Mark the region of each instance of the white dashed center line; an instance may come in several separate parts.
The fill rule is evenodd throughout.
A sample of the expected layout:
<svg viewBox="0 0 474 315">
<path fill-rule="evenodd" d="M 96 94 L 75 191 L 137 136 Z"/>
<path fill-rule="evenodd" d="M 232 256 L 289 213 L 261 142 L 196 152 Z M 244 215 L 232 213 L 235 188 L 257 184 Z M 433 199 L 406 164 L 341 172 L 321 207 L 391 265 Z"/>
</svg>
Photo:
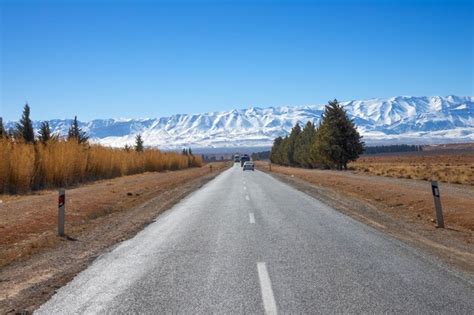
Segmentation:
<svg viewBox="0 0 474 315">
<path fill-rule="evenodd" d="M 251 224 L 255 224 L 255 218 L 253 213 L 249 213 L 249 219 Z"/>
<path fill-rule="evenodd" d="M 249 201 L 250 199 L 248 195 L 247 196 L 246 194 L 245 199 Z"/>
<path fill-rule="evenodd" d="M 247 189 L 245 185 L 243 188 L 245 191 Z"/>
<path fill-rule="evenodd" d="M 266 266 L 265 262 L 258 262 L 257 265 L 258 272 L 260 283 L 261 293 L 264 307 L 266 315 L 273 314 L 277 314 L 277 309 L 271 284 L 271 282 Z"/>
</svg>

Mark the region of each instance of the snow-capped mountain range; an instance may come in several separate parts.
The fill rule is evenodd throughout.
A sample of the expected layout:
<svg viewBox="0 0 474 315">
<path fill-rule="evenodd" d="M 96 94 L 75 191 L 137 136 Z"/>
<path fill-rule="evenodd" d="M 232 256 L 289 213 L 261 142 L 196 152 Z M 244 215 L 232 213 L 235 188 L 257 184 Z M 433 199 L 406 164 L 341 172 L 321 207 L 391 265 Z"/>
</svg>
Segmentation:
<svg viewBox="0 0 474 315">
<path fill-rule="evenodd" d="M 325 104 L 319 105 L 270 107 L 266 108 L 251 107 L 253 108 L 198 114 L 177 114 L 170 117 L 147 119 L 98 119 L 87 122 L 80 122 L 80 127 L 89 134 L 94 142 L 115 147 L 133 144 L 136 135 L 141 133 L 146 146 L 155 146 L 165 149 L 178 149 L 183 147 L 202 148 L 259 147 L 271 146 L 273 139 L 287 134 L 296 123 L 303 125 L 308 121 L 319 123 Z M 375 99 L 340 102 L 358 127 L 367 144 L 417 143 L 421 144 L 434 143 L 465 142 L 474 141 L 474 96 L 418 97 L 400 96 L 387 99 Z M 49 124 L 54 132 L 66 135 L 72 120 L 50 120 Z M 35 130 L 39 128 L 40 121 L 34 121 Z M 14 122 L 8 122 L 5 127 L 10 128 L 14 126 Z"/>
</svg>

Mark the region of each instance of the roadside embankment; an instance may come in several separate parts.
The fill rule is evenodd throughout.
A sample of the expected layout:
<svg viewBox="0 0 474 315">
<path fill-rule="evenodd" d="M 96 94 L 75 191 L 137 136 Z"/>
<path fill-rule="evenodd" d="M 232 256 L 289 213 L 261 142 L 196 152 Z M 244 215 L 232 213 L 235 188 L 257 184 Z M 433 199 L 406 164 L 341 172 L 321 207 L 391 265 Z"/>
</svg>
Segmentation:
<svg viewBox="0 0 474 315">
<path fill-rule="evenodd" d="M 68 282 L 107 248 L 134 235 L 157 217 L 160 213 L 209 181 L 226 169 L 230 165 L 223 163 L 213 163 L 211 169 L 209 165 L 178 171 L 141 174 L 100 181 L 68 190 L 66 194 L 66 222 L 65 231 L 68 238 L 60 238 L 56 236 L 57 218 L 57 202 L 58 194 L 56 190 L 43 191 L 24 196 L 0 195 L 0 272 L 0 313 L 16 312 L 25 309 L 32 310 L 36 306 L 45 301 L 53 294 L 55 289 Z"/>
<path fill-rule="evenodd" d="M 430 185 L 428 181 L 367 175 L 349 171 L 314 170 L 290 167 L 285 167 L 272 164 L 269 172 L 269 164 L 264 162 L 257 162 L 257 169 L 267 172 L 281 180 L 319 199 L 344 213 L 398 238 L 433 252 L 448 262 L 453 263 L 470 272 L 474 273 L 474 213 L 474 186 L 440 183 L 441 198 L 446 228 L 442 229 L 436 228 L 434 204 Z"/>
</svg>

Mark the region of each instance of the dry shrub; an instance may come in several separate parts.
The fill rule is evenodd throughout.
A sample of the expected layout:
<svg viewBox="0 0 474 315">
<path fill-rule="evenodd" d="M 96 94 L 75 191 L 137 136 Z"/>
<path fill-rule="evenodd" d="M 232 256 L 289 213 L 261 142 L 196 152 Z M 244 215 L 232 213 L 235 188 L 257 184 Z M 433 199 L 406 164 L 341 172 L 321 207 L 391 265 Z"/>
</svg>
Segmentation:
<svg viewBox="0 0 474 315">
<path fill-rule="evenodd" d="M 10 177 L 10 170 L 9 166 L 10 164 L 10 150 L 2 143 L 0 147 L 0 191 L 3 191 L 9 181 Z M 2 141 L 1 138 L 0 141 Z"/>
<path fill-rule="evenodd" d="M 450 154 L 440 155 L 432 155 L 418 156 L 414 155 L 386 156 L 365 156 L 350 164 L 350 167 L 360 172 L 391 177 L 410 178 L 408 179 L 438 180 L 443 182 L 461 184 L 474 185 L 474 172 L 473 168 L 474 160 L 474 154 L 470 153 L 455 155 Z"/>
<path fill-rule="evenodd" d="M 202 163 L 200 157 L 182 155 L 177 153 L 165 152 L 155 149 L 149 149 L 142 152 L 129 151 L 94 145 L 86 145 L 71 141 L 52 141 L 45 144 L 29 144 L 0 139 L 0 193 L 20 193 L 38 189 L 66 186 L 92 180 L 103 179 L 146 172 L 157 172 L 171 170 L 178 170 L 193 167 L 200 167 Z"/>
<path fill-rule="evenodd" d="M 21 145 L 17 145 L 11 142 L 5 140 L 1 140 L 0 155 L 0 179 L 1 187 L 4 191 L 9 189 L 10 184 L 15 182 L 15 190 L 28 190 L 30 186 L 35 170 L 35 165 L 34 160 L 35 154 L 33 146 Z"/>
</svg>

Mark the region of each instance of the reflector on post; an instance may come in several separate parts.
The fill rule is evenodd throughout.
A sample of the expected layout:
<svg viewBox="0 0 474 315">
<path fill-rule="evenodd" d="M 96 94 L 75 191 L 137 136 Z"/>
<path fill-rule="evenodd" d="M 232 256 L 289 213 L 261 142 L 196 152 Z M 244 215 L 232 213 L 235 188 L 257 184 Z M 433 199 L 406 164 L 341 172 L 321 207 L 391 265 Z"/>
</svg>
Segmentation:
<svg viewBox="0 0 474 315">
<path fill-rule="evenodd" d="M 432 181 L 431 183 L 433 198 L 434 196 L 434 203 L 435 203 L 437 227 L 442 228 L 444 228 L 444 221 L 441 203 L 440 198 L 440 193 L 437 181 Z"/>
<path fill-rule="evenodd" d="M 65 201 L 66 203 L 65 194 L 65 190 L 60 188 L 59 192 L 58 201 L 58 234 L 59 236 L 63 236 L 65 235 L 64 231 L 65 211 Z"/>
</svg>

